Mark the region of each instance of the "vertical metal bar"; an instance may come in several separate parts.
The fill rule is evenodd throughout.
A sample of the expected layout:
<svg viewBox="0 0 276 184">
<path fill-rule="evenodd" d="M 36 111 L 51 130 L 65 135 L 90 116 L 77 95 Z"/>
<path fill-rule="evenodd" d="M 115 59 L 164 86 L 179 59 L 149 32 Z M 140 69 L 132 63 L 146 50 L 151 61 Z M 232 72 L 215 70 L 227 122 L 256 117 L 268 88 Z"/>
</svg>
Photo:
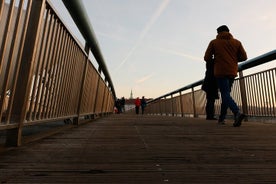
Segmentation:
<svg viewBox="0 0 276 184">
<path fill-rule="evenodd" d="M 5 51 L 6 53 L 8 39 L 11 28 L 12 23 L 12 19 L 15 5 L 13 4 L 15 4 L 15 0 L 12 0 L 10 4 L 10 5 L 7 17 L 7 22 L 5 26 L 3 37 L 2 44 L 0 47 L 0 73 L 2 73 L 2 68 L 4 60 L 5 53 L 4 55 Z"/>
<path fill-rule="evenodd" d="M 0 20 L 1 22 L 2 14 L 3 10 L 5 5 L 4 0 L 2 0 L 0 4 Z"/>
<path fill-rule="evenodd" d="M 102 113 L 104 116 L 107 115 L 108 106 L 109 96 L 109 89 L 107 85 L 105 88 L 105 92 L 103 93 L 105 93 L 102 108 L 102 112 L 104 113 Z"/>
<path fill-rule="evenodd" d="M 67 43 L 67 41 L 65 35 L 65 31 L 61 24 L 60 27 L 60 36 L 59 40 L 60 40 L 59 46 L 56 52 L 57 52 L 56 62 L 55 77 L 55 85 L 53 91 L 53 98 L 51 107 L 50 116 L 51 118 L 56 117 L 58 113 L 58 109 L 57 109 L 60 97 L 60 88 L 62 72 L 63 64 L 64 60 L 64 56 L 65 46 Z"/>
<path fill-rule="evenodd" d="M 167 101 L 167 96 L 165 96 L 164 99 L 164 107 L 165 115 L 168 116 L 167 103 L 168 99 Z"/>
<path fill-rule="evenodd" d="M 75 60 L 76 56 L 76 48 L 73 42 L 72 38 L 70 38 L 70 46 L 71 50 L 68 58 L 67 61 L 66 73 L 64 83 L 64 89 L 65 93 L 63 95 L 63 106 L 62 104 L 63 112 L 63 116 L 67 116 L 70 111 L 71 105 L 70 99 L 72 92 L 73 88 L 71 88 L 71 82 L 75 83 L 71 77 L 72 72 L 73 74 L 73 64 Z"/>
<path fill-rule="evenodd" d="M 2 114 L 4 110 L 4 102 L 6 98 L 6 92 L 8 89 L 8 85 L 11 78 L 12 72 L 12 63 L 17 54 L 15 54 L 15 43 L 17 43 L 21 35 L 19 33 L 19 23 L 21 22 L 22 18 L 22 13 L 23 5 L 24 1 L 20 1 L 19 7 L 18 8 L 18 12 L 15 23 L 14 25 L 15 25 L 12 37 L 9 54 L 6 63 L 7 63 L 6 70 L 4 77 L 3 85 L 1 93 L 2 94 L 2 98 L 0 98 L 0 117 L 2 117 Z M 0 88 L 1 90 L 1 86 Z"/>
<path fill-rule="evenodd" d="M 98 99 L 99 93 L 99 89 L 100 81 L 101 77 L 99 75 L 96 87 L 96 96 L 93 109 L 95 110 L 93 111 L 95 115 L 96 111 L 95 113 L 97 105 L 99 98 Z"/>
<path fill-rule="evenodd" d="M 159 106 L 159 112 L 161 116 L 162 114 L 161 105 L 161 101 L 162 99 L 157 100 L 160 102 L 158 102 Z"/>
<path fill-rule="evenodd" d="M 56 50 L 57 42 L 57 35 L 58 37 L 57 28 L 57 21 L 54 16 L 52 18 L 54 19 L 53 22 L 51 40 L 52 40 L 50 45 L 49 46 L 49 50 L 48 55 L 49 55 L 46 67 L 47 75 L 45 76 L 46 78 L 45 91 L 46 89 L 44 100 L 44 106 L 42 110 L 44 119 L 45 117 L 46 119 L 48 114 L 49 108 L 49 101 L 51 93 L 50 93 L 52 86 L 52 72 L 54 60 L 54 51 Z"/>
<path fill-rule="evenodd" d="M 270 116 L 273 116 L 274 112 L 273 113 L 274 101 L 274 97 L 273 90 L 274 92 L 273 88 L 274 90 L 273 85 L 273 81 L 274 83 L 273 78 L 273 70 L 270 70 L 269 75 L 269 79 L 270 83 L 269 81 L 270 91 L 270 112 L 271 112 Z"/>
<path fill-rule="evenodd" d="M 103 98 L 101 106 L 101 116 L 103 114 L 104 110 L 104 106 L 106 98 L 106 94 L 107 88 L 105 85 L 104 87 L 103 91 L 104 90 L 103 94 Z"/>
<path fill-rule="evenodd" d="M 86 53 L 86 59 L 84 67 L 82 73 L 81 87 L 80 90 L 78 103 L 77 112 L 78 116 L 75 118 L 74 118 L 73 122 L 76 126 L 77 125 L 79 124 L 80 114 L 81 106 L 83 102 L 84 88 L 85 83 L 88 71 L 89 54 L 89 50 L 90 50 L 89 46 L 87 44 L 86 42 L 85 49 L 84 49 Z"/>
<path fill-rule="evenodd" d="M 30 16 L 31 18 L 28 24 L 28 28 L 22 56 L 22 60 L 25 62 L 21 62 L 21 64 L 18 77 L 22 80 L 17 81 L 13 105 L 11 119 L 11 121 L 18 123 L 18 128 L 9 130 L 8 129 L 7 134 L 6 145 L 12 146 L 16 146 L 21 145 L 22 141 L 22 130 L 24 121 L 26 116 L 26 112 L 27 102 L 29 98 L 33 66 L 34 62 L 33 61 L 36 49 L 36 46 L 38 41 L 38 37 L 37 32 L 38 34 L 40 28 L 44 10 L 45 0 L 35 0 L 32 5 L 31 12 Z"/>
<path fill-rule="evenodd" d="M 249 111 L 248 113 L 250 114 L 247 114 L 252 116 L 254 113 L 254 107 L 253 109 L 254 101 L 254 96 L 252 94 L 253 91 L 252 78 L 253 80 L 252 76 L 250 76 L 245 79 L 247 79 L 248 87 L 248 94 L 249 106 L 248 111 Z"/>
<path fill-rule="evenodd" d="M 62 95 L 64 97 L 62 97 L 63 99 L 61 109 L 62 107 L 62 116 L 67 116 L 68 113 L 70 108 L 70 104 L 71 85 L 70 85 L 72 79 L 70 78 L 72 71 L 72 63 L 73 63 L 76 56 L 76 49 L 73 42 L 71 38 L 70 37 L 69 42 L 70 46 L 69 44 L 70 51 L 68 55 L 68 57 L 65 62 L 66 62 L 64 81 L 63 91 L 64 91 Z M 70 80 L 70 83 L 69 82 Z"/>
<path fill-rule="evenodd" d="M 39 119 L 41 118 L 40 113 L 40 106 L 42 106 L 42 96 L 41 98 L 42 94 L 43 96 L 42 89 L 44 86 L 44 81 L 43 83 L 44 77 L 44 71 L 46 59 L 45 60 L 46 55 L 47 45 L 48 45 L 50 28 L 49 28 L 51 25 L 51 15 L 49 11 L 50 10 L 47 10 L 44 24 L 43 29 L 44 27 L 43 34 L 42 32 L 43 36 L 42 41 L 40 45 L 40 50 L 37 62 L 37 70 L 35 76 L 36 80 L 34 83 L 33 92 L 35 92 L 33 97 L 35 98 L 34 111 L 34 119 Z"/>
<path fill-rule="evenodd" d="M 43 54 L 45 51 L 44 47 L 43 46 L 46 40 L 44 39 L 46 34 L 47 34 L 48 18 L 48 12 L 46 9 L 45 13 L 46 17 L 44 17 L 43 25 L 43 29 L 41 32 L 41 36 L 39 41 L 39 45 L 37 49 L 36 58 L 34 59 L 36 63 L 35 65 L 33 77 L 33 84 L 31 94 L 30 106 L 29 109 L 30 109 L 29 120 L 32 119 L 36 119 L 37 115 L 37 106 L 39 103 L 39 92 L 38 90 L 40 86 L 40 84 L 39 82 L 41 78 L 41 73 L 40 71 L 42 67 L 42 60 Z"/>
<path fill-rule="evenodd" d="M 179 97 L 180 101 L 181 113 L 181 117 L 185 116 L 184 115 L 184 110 L 182 109 L 184 109 L 183 105 L 182 96 L 182 91 L 179 92 L 180 99 Z"/>
<path fill-rule="evenodd" d="M 261 73 L 261 87 L 260 85 L 261 89 L 261 95 L 262 99 L 261 97 L 262 107 L 262 115 L 265 116 L 265 105 L 266 107 L 265 102 L 265 93 L 264 95 L 265 90 L 264 87 L 265 89 L 264 84 L 264 73 Z"/>
<path fill-rule="evenodd" d="M 240 92 L 242 104 L 242 109 L 244 114 L 248 114 L 248 109 L 247 96 L 246 92 L 245 81 L 243 76 L 243 72 L 241 70 L 239 73 L 239 77 L 240 81 L 239 79 L 240 88 Z M 246 115 L 245 121 L 249 121 L 248 120 Z"/>
<path fill-rule="evenodd" d="M 58 63 L 57 80 L 55 93 L 55 102 L 53 107 L 54 111 L 53 110 L 52 116 L 55 117 L 59 116 L 60 111 L 60 107 L 61 99 L 62 95 L 61 95 L 63 90 L 62 89 L 63 78 L 64 74 L 66 58 L 67 50 L 66 51 L 68 44 L 69 40 L 67 36 L 66 35 L 66 29 L 65 31 L 62 27 L 62 41 L 60 50 L 58 59 Z"/>
<path fill-rule="evenodd" d="M 63 73 L 62 77 L 62 81 L 60 90 L 61 90 L 59 94 L 60 94 L 60 99 L 59 108 L 59 116 L 65 116 L 67 112 L 68 107 L 67 106 L 69 102 L 66 99 L 66 98 L 69 94 L 68 85 L 68 80 L 70 80 L 68 77 L 69 73 L 71 73 L 70 63 L 72 59 L 73 55 L 74 49 L 71 38 L 72 37 L 66 36 L 68 40 L 66 48 L 66 52 L 64 60 L 64 64 L 62 72 Z"/>
<path fill-rule="evenodd" d="M 171 108 L 172 116 L 174 116 L 174 104 L 173 95 L 171 93 Z"/>
<path fill-rule="evenodd" d="M 193 113 L 194 117 L 198 117 L 196 110 L 195 97 L 194 87 L 190 88 L 192 89 L 192 95 L 193 109 Z"/>
<path fill-rule="evenodd" d="M 91 69 L 92 77 L 89 81 L 89 85 L 91 85 L 92 90 L 91 88 L 92 93 L 90 95 L 89 93 L 90 101 L 89 108 L 94 115 L 95 109 L 95 107 L 97 95 L 97 90 L 100 76 L 99 76 L 97 71 L 94 67 L 90 67 Z"/>
<path fill-rule="evenodd" d="M 50 61 L 49 59 L 51 56 L 51 49 L 53 38 L 52 40 L 53 32 L 53 27 L 54 29 L 53 20 L 53 15 L 51 15 L 50 18 L 50 25 L 47 37 L 47 41 L 46 43 L 44 56 L 43 63 L 41 70 L 40 85 L 41 92 L 40 99 L 40 104 L 38 109 L 39 119 L 44 119 L 45 117 L 45 110 L 47 94 L 49 78 L 49 65 Z"/>
<path fill-rule="evenodd" d="M 260 88 L 259 83 L 259 76 L 257 75 L 255 76 L 256 80 L 255 83 L 255 87 L 256 91 L 255 89 L 256 99 L 256 106 L 257 114 L 261 115 L 261 111 L 260 98 L 260 94 L 259 90 L 260 92 L 259 86 Z"/>
<path fill-rule="evenodd" d="M 252 105 L 254 109 L 254 113 L 255 115 L 258 114 L 257 103 L 258 103 L 257 94 L 256 84 L 257 80 L 256 79 L 256 75 L 253 75 L 251 80 L 253 81 L 252 86 L 252 91 L 253 100 L 253 104 Z M 253 95 L 254 94 L 255 92 L 255 95 Z"/>
<path fill-rule="evenodd" d="M 276 108 L 275 110 L 276 106 L 276 87 L 275 83 L 276 77 L 276 69 L 273 69 L 272 72 L 272 91 L 273 95 L 272 93 L 273 99 L 272 97 L 273 109 L 273 115 L 275 118 L 276 114 Z"/>
<path fill-rule="evenodd" d="M 22 61 L 23 47 L 20 47 L 19 51 L 18 49 L 18 54 L 17 58 L 16 58 L 18 62 L 16 62 L 15 69 L 13 77 L 12 85 L 10 90 L 11 92 L 9 99 L 10 103 L 8 103 L 7 114 L 6 118 L 7 122 L 10 122 L 11 112 L 12 106 L 14 99 L 14 93 L 16 85 L 18 78 L 19 68 L 21 63 L 18 61 Z M 32 0 L 29 0 L 27 6 L 25 13 L 25 18 L 23 24 L 24 25 L 28 25 L 30 15 Z M 26 33 L 28 28 L 27 26 L 23 26 L 21 37 L 19 44 L 19 45 L 23 45 L 23 43 L 26 37 Z"/>
<path fill-rule="evenodd" d="M 49 83 L 50 88 L 49 92 L 49 96 L 47 104 L 48 108 L 45 116 L 49 119 L 51 114 L 53 101 L 54 99 L 54 95 L 53 93 L 56 86 L 55 87 L 56 82 L 56 78 L 57 64 L 57 60 L 58 54 L 57 50 L 59 50 L 61 41 L 61 27 L 59 23 L 60 22 L 56 22 L 56 23 L 57 24 L 55 36 L 56 35 L 53 51 L 53 56 L 51 59 L 52 61 L 50 73 L 50 79 L 51 79 Z"/>
<path fill-rule="evenodd" d="M 248 78 L 244 78 L 245 82 L 246 82 L 248 91 L 247 95 L 248 103 L 248 114 L 246 115 L 252 115 L 252 111 L 253 113 L 252 109 L 253 99 L 252 94 L 252 90 L 249 89 L 252 89 L 252 86 L 250 81 L 251 77 L 246 77 Z"/>
<path fill-rule="evenodd" d="M 270 93 L 271 89 L 270 91 L 269 78 L 269 71 L 266 71 L 265 74 L 265 88 L 266 98 L 266 102 L 267 116 L 270 116 L 271 114 L 271 102 L 270 95 L 271 97 Z"/>
</svg>

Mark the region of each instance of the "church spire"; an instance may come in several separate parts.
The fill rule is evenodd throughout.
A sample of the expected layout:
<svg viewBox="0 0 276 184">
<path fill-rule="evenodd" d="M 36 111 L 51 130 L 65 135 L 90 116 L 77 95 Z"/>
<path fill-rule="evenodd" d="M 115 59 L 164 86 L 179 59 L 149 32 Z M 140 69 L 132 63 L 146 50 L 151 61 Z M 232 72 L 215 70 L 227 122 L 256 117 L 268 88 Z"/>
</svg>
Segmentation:
<svg viewBox="0 0 276 184">
<path fill-rule="evenodd" d="M 133 93 L 131 88 L 130 99 L 133 99 Z"/>
</svg>

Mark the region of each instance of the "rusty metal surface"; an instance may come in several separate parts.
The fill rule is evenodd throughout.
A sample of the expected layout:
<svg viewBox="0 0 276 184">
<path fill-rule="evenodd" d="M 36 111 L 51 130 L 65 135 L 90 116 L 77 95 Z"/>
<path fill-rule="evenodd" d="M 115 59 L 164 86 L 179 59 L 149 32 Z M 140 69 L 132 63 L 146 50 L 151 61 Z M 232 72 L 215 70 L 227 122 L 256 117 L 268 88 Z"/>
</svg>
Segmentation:
<svg viewBox="0 0 276 184">
<path fill-rule="evenodd" d="M 276 183 L 276 124 L 246 122 L 239 128 L 232 127 L 232 122 L 228 121 L 225 126 L 219 126 L 213 121 L 208 121 L 198 118 L 187 118 L 160 116 L 151 116 L 116 114 L 69 130 L 65 130 L 55 135 L 42 140 L 0 152 L 0 183 L 118 183 L 122 184 L 139 183 L 211 183 Z"/>
</svg>

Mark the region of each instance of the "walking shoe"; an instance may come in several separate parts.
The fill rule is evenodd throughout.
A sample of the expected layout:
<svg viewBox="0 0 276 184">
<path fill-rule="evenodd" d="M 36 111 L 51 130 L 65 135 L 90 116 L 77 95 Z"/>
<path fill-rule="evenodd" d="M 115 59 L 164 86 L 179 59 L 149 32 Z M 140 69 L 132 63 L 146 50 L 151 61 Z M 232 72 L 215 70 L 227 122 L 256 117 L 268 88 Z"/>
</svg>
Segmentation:
<svg viewBox="0 0 276 184">
<path fill-rule="evenodd" d="M 235 117 L 235 120 L 233 124 L 234 127 L 238 127 L 241 126 L 242 121 L 245 117 L 245 114 L 239 113 L 237 113 Z"/>
<path fill-rule="evenodd" d="M 225 125 L 225 121 L 223 119 L 222 121 L 218 121 L 218 125 Z"/>
</svg>

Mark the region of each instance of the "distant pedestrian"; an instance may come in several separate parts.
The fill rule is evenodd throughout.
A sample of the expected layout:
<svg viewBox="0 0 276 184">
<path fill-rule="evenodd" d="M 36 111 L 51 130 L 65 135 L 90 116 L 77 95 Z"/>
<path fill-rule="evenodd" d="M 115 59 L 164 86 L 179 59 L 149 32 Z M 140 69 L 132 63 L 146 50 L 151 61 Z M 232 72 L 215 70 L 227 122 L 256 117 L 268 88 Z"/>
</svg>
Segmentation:
<svg viewBox="0 0 276 184">
<path fill-rule="evenodd" d="M 141 100 L 141 106 L 142 114 L 144 114 L 144 111 L 147 104 L 145 103 L 147 103 L 144 97 L 144 95 Z"/>
<path fill-rule="evenodd" d="M 120 101 L 121 103 L 121 111 L 124 112 L 125 112 L 125 98 L 123 96 Z"/>
<path fill-rule="evenodd" d="M 217 79 L 218 84 L 222 99 L 221 108 L 220 114 L 218 122 L 220 124 L 225 124 L 225 119 L 227 112 L 228 106 L 234 114 L 234 121 L 233 126 L 236 127 L 241 126 L 241 123 L 245 116 L 244 114 L 240 113 L 240 110 L 236 103 L 233 99 L 230 94 L 233 83 L 238 71 L 238 62 L 244 61 L 247 59 L 247 55 L 240 41 L 236 39 L 234 39 L 232 35 L 229 31 L 229 29 L 225 24 L 217 28 L 217 33 L 216 39 L 212 40 L 209 44 L 207 48 L 203 59 L 207 62 L 211 62 L 214 58 L 214 74 Z"/>
<path fill-rule="evenodd" d="M 206 114 L 206 120 L 217 120 L 215 117 L 215 106 L 214 108 L 215 100 L 218 99 L 219 99 L 218 92 L 218 88 L 216 79 L 214 75 L 214 60 L 210 60 L 212 61 L 206 62 L 206 69 L 204 81 L 202 87 L 202 91 L 203 89 L 206 93 L 206 104 L 205 108 Z"/>
<path fill-rule="evenodd" d="M 139 114 L 139 110 L 141 105 L 141 101 L 139 97 L 138 96 L 135 100 L 135 106 L 136 114 Z"/>
<path fill-rule="evenodd" d="M 115 103 L 115 106 L 117 110 L 116 109 L 115 113 L 119 113 L 117 114 L 121 113 L 121 103 L 120 99 L 117 99 Z"/>
</svg>

